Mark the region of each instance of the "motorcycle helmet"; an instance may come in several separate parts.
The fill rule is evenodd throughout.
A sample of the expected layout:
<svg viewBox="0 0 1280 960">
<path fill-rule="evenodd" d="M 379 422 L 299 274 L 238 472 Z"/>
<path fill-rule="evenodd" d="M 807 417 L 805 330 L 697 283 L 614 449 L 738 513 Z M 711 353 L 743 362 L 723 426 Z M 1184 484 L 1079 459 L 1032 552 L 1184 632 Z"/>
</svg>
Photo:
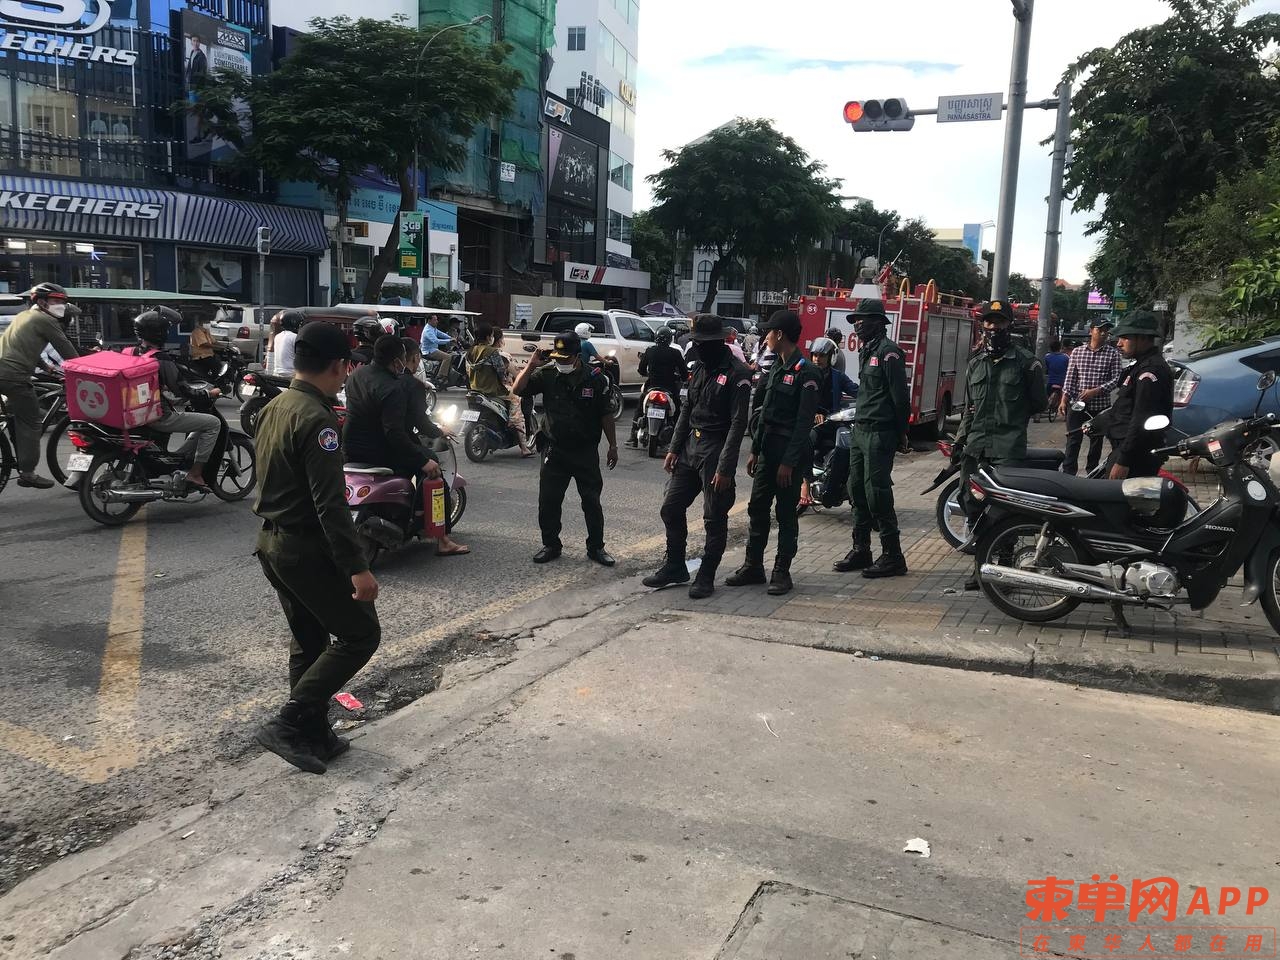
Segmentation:
<svg viewBox="0 0 1280 960">
<path fill-rule="evenodd" d="M 810 348 L 811 356 L 815 357 L 822 356 L 832 356 L 836 352 L 837 344 L 829 338 L 825 337 L 820 337 L 813 341 Z"/>
<path fill-rule="evenodd" d="M 586 322 L 582 322 L 575 326 L 574 332 L 576 333 L 580 340 L 586 340 L 590 338 L 594 331 L 592 325 Z"/>
<path fill-rule="evenodd" d="M 670 328 L 666 327 L 661 327 L 655 333 L 655 342 L 660 345 L 669 346 L 673 340 L 673 334 Z"/>
<path fill-rule="evenodd" d="M 302 322 L 302 314 L 296 310 L 284 310 L 280 316 L 280 326 L 282 330 L 288 331 L 296 333 L 300 330 Z"/>
<path fill-rule="evenodd" d="M 399 337 L 401 334 L 401 324 L 396 319 L 383 317 L 378 319 L 383 335 L 391 335 Z"/>
<path fill-rule="evenodd" d="M 362 317 L 353 324 L 354 334 L 359 342 L 371 344 L 386 333 L 382 325 L 383 321 L 376 317 Z"/>
<path fill-rule="evenodd" d="M 33 302 L 40 300 L 67 300 L 67 294 L 65 288 L 55 283 L 49 282 L 41 282 L 23 294 Z"/>
<path fill-rule="evenodd" d="M 151 344 L 164 344 L 168 338 L 170 328 L 179 325 L 182 321 L 182 315 L 176 310 L 166 306 L 159 306 L 139 314 L 134 321 L 134 332 L 139 340 Z"/>
</svg>

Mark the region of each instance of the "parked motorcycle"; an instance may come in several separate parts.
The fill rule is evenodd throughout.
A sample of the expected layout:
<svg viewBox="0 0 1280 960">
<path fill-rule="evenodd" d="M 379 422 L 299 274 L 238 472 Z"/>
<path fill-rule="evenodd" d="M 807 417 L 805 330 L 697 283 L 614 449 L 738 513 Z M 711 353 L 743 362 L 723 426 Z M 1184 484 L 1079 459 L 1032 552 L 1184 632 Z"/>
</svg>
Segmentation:
<svg viewBox="0 0 1280 960">
<path fill-rule="evenodd" d="M 457 461 L 451 440 L 443 438 L 432 443 L 437 452 L 447 494 L 441 490 L 441 504 L 431 503 L 431 510 L 439 509 L 439 516 L 428 517 L 418 489 L 411 479 L 395 476 L 390 468 L 358 463 L 345 464 L 346 499 L 371 568 L 384 551 L 400 548 L 415 539 L 431 539 L 428 528 L 432 522 L 445 523 L 448 530 L 455 529 L 467 507 L 466 481 L 457 472 Z"/>
<path fill-rule="evenodd" d="M 474 391 L 466 393 L 468 408 L 460 413 L 460 421 L 465 424 L 462 436 L 463 448 L 468 459 L 477 463 L 482 462 L 493 451 L 519 447 L 519 439 L 514 428 L 509 421 L 506 408 L 503 402 Z"/>
<path fill-rule="evenodd" d="M 637 428 L 636 440 L 638 445 L 647 449 L 648 457 L 653 458 L 658 457 L 668 446 L 674 433 L 678 414 L 676 399 L 669 390 L 649 389 L 641 400 L 642 417 Z"/>
<path fill-rule="evenodd" d="M 856 407 L 850 406 L 829 415 L 822 426 L 834 429 L 834 444 L 830 450 L 819 457 L 815 457 L 815 463 L 811 469 L 809 493 L 814 508 L 822 507 L 832 509 L 840 506 L 848 501 L 848 479 L 852 428 L 856 418 Z M 803 516 L 810 504 L 801 504 L 798 513 Z"/>
<path fill-rule="evenodd" d="M 197 438 L 192 433 L 174 450 L 168 449 L 173 434 L 157 432 L 144 427 L 128 432 L 89 421 L 72 421 L 66 435 L 77 450 L 67 459 L 65 486 L 78 492 L 82 508 L 91 519 L 108 526 L 123 525 L 147 502 L 200 502 L 207 492 L 186 483 L 185 474 L 192 464 Z M 213 414 L 223 423 L 210 463 L 218 465 L 207 481 L 214 496 L 225 501 L 239 501 L 248 495 L 256 486 L 256 467 L 253 442 L 242 435 L 231 431 L 211 398 L 192 399 L 192 411 Z M 211 384 L 193 384 L 197 389 Z"/>
<path fill-rule="evenodd" d="M 1215 502 L 1186 520 L 1186 493 L 1168 478 L 1142 478 L 1119 481 L 1088 480 L 1043 471 L 982 467 L 971 482 L 971 494 L 982 506 L 976 549 L 981 588 L 990 601 L 1005 614 L 1027 622 L 1048 622 L 1067 615 L 1082 603 L 1110 603 L 1117 625 L 1128 635 L 1125 606 L 1139 606 L 1170 610 L 1179 603 L 1201 611 L 1213 602 L 1231 577 L 1244 568 L 1244 603 L 1260 600 L 1269 623 L 1280 634 L 1280 462 L 1273 467 L 1261 453 L 1277 423 L 1274 414 L 1259 416 L 1262 396 L 1251 418 L 1228 422 L 1155 452 L 1208 460 L 1220 470 L 1222 494 Z M 1161 414 L 1145 421 L 1146 430 L 1166 429 L 1170 418 Z M 1257 383 L 1262 395 L 1276 383 L 1275 372 L 1267 372 Z"/>
</svg>

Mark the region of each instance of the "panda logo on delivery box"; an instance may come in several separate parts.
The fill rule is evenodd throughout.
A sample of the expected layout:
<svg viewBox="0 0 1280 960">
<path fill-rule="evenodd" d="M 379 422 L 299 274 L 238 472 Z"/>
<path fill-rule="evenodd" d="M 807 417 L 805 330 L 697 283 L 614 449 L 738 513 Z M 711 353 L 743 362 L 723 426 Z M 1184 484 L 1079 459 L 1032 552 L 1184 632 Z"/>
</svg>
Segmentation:
<svg viewBox="0 0 1280 960">
<path fill-rule="evenodd" d="M 109 408 L 109 401 L 105 390 L 101 384 L 87 380 L 81 380 L 77 387 L 76 398 L 78 404 L 83 415 L 91 419 L 97 419 L 106 415 Z"/>
</svg>

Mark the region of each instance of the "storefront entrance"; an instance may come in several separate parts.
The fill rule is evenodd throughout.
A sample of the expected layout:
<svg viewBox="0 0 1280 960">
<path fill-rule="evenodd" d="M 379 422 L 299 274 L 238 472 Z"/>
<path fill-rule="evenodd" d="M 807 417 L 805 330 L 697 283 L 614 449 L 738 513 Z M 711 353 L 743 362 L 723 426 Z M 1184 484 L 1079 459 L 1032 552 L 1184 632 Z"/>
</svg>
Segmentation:
<svg viewBox="0 0 1280 960">
<path fill-rule="evenodd" d="M 143 273 L 144 265 L 139 244 L 113 242 L 38 239 L 29 237 L 2 236 L 0 240 L 0 293 L 20 293 L 41 282 L 52 282 L 67 287 L 124 288 L 142 288 L 150 285 Z"/>
</svg>

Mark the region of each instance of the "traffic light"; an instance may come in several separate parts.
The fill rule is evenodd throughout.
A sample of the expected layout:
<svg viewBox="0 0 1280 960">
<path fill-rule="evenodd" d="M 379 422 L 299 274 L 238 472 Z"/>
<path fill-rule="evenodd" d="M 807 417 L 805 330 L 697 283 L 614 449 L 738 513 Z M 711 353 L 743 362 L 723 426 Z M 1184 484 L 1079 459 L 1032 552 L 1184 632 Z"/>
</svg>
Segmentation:
<svg viewBox="0 0 1280 960">
<path fill-rule="evenodd" d="M 271 252 L 272 230 L 270 226 L 259 226 L 257 229 L 256 242 L 257 252 L 262 255 L 267 255 Z"/>
<path fill-rule="evenodd" d="M 915 117 L 911 113 L 905 100 L 900 97 L 881 100 L 851 101 L 846 103 L 844 110 L 844 120 L 853 127 L 854 132 L 891 131 L 908 131 L 914 127 Z"/>
</svg>

